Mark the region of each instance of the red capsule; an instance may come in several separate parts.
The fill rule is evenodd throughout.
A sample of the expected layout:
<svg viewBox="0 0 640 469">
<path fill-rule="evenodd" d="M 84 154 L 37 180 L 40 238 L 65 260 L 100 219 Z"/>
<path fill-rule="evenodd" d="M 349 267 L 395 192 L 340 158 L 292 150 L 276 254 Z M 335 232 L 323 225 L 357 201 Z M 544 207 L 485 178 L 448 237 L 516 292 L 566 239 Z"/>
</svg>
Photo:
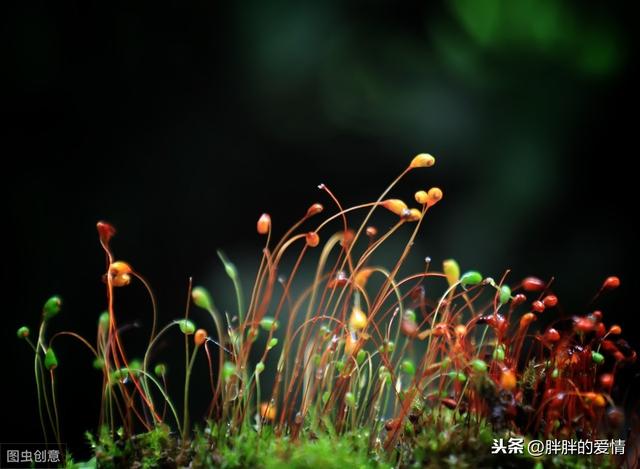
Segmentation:
<svg viewBox="0 0 640 469">
<path fill-rule="evenodd" d="M 616 276 L 609 276 L 604 282 L 602 288 L 605 289 L 615 289 L 619 287 L 620 285 L 620 279 Z"/>
<path fill-rule="evenodd" d="M 317 247 L 320 241 L 318 234 L 315 232 L 308 232 L 305 237 L 307 245 L 311 247 Z"/>
<path fill-rule="evenodd" d="M 603 316 L 602 312 L 598 310 L 597 310 L 592 313 L 591 312 L 591 317 L 598 321 L 601 321 Z"/>
<path fill-rule="evenodd" d="M 544 337 L 545 341 L 550 342 L 556 342 L 560 340 L 560 334 L 556 329 L 552 328 L 549 328 L 544 335 Z"/>
<path fill-rule="evenodd" d="M 548 295 L 544 297 L 542 301 L 545 307 L 550 308 L 554 307 L 556 306 L 558 302 L 558 298 L 554 295 Z"/>
<path fill-rule="evenodd" d="M 526 327 L 531 324 L 531 322 L 535 321 L 537 319 L 535 315 L 534 314 L 529 312 L 523 315 L 520 321 L 520 327 L 522 328 Z"/>
<path fill-rule="evenodd" d="M 538 300 L 537 300 L 532 303 L 532 308 L 535 312 L 540 313 L 541 313 L 545 310 L 545 306 L 543 302 Z"/>
<path fill-rule="evenodd" d="M 593 330 L 595 325 L 594 321 L 592 319 L 585 317 L 579 317 L 575 322 L 574 327 L 577 332 L 587 333 Z"/>
<path fill-rule="evenodd" d="M 116 233 L 116 229 L 110 224 L 104 221 L 98 221 L 96 226 L 98 231 L 100 240 L 104 245 L 108 245 L 110 240 Z"/>
<path fill-rule="evenodd" d="M 600 376 L 599 380 L 601 385 L 603 389 L 607 390 L 611 389 L 614 383 L 614 378 L 613 374 L 609 373 L 605 373 Z"/>
<path fill-rule="evenodd" d="M 544 281 L 536 277 L 531 276 L 526 278 L 522 281 L 522 286 L 525 291 L 532 292 L 540 291 L 544 289 L 546 285 Z"/>
<path fill-rule="evenodd" d="M 520 293 L 519 293 L 515 295 L 511 303 L 513 307 L 516 307 L 525 302 L 527 298 L 526 297 L 524 294 Z"/>
<path fill-rule="evenodd" d="M 603 337 L 606 333 L 606 328 L 603 323 L 599 322 L 595 327 L 595 333 L 598 338 L 599 338 Z"/>
</svg>

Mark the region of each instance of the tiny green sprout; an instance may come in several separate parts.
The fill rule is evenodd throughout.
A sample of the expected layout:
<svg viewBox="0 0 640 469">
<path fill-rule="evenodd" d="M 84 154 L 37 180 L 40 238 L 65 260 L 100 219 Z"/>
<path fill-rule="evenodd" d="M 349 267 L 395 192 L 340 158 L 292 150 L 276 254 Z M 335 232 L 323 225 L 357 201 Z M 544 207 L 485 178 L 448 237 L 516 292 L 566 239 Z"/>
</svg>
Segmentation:
<svg viewBox="0 0 640 469">
<path fill-rule="evenodd" d="M 105 363 L 103 358 L 101 357 L 96 357 L 93 361 L 92 366 L 97 370 L 102 370 L 104 367 Z"/>
<path fill-rule="evenodd" d="M 367 355 L 366 351 L 362 350 L 360 350 L 357 355 L 356 360 L 357 364 L 360 365 L 365 361 Z"/>
<path fill-rule="evenodd" d="M 21 326 L 17 331 L 17 337 L 23 339 L 28 337 L 30 333 L 30 329 L 26 326 Z"/>
<path fill-rule="evenodd" d="M 46 350 L 45 357 L 45 366 L 48 370 L 52 370 L 56 368 L 58 365 L 57 357 L 56 356 L 53 349 L 50 347 Z"/>
<path fill-rule="evenodd" d="M 500 344 L 494 349 L 493 354 L 493 359 L 499 361 L 503 361 L 505 358 L 505 350 L 504 345 Z"/>
<path fill-rule="evenodd" d="M 330 395 L 329 391 L 325 391 L 322 395 L 322 400 L 323 404 L 326 404 L 328 402 Z"/>
<path fill-rule="evenodd" d="M 224 363 L 224 364 L 222 372 L 223 378 L 226 382 L 227 381 L 234 375 L 236 371 L 236 367 L 234 363 L 228 361 Z"/>
<path fill-rule="evenodd" d="M 511 290 L 509 286 L 505 285 L 503 285 L 500 289 L 499 300 L 501 304 L 505 304 L 508 303 L 511 298 Z"/>
<path fill-rule="evenodd" d="M 197 286 L 192 289 L 191 296 L 193 301 L 195 305 L 202 309 L 209 311 L 213 310 L 213 303 L 210 294 L 203 286 Z"/>
<path fill-rule="evenodd" d="M 263 372 L 265 368 L 265 364 L 261 361 L 262 362 L 258 362 L 255 367 L 255 373 L 258 374 L 262 373 Z"/>
<path fill-rule="evenodd" d="M 603 355 L 597 352 L 593 351 L 592 351 L 591 355 L 593 362 L 599 365 L 600 364 L 604 363 L 605 358 L 604 357 Z"/>
<path fill-rule="evenodd" d="M 61 309 L 62 301 L 59 296 L 56 295 L 49 298 L 45 303 L 43 307 L 43 315 L 45 320 L 49 320 L 55 316 L 59 313 Z"/>
<path fill-rule="evenodd" d="M 460 282 L 463 287 L 472 286 L 476 285 L 482 282 L 483 278 L 479 272 L 475 271 L 468 271 L 460 277 Z"/>
<path fill-rule="evenodd" d="M 553 379 L 557 379 L 559 377 L 560 373 L 558 369 L 559 368 L 554 368 L 551 374 L 551 376 Z"/>
<path fill-rule="evenodd" d="M 416 370 L 415 367 L 414 363 L 410 360 L 405 360 L 401 363 L 401 367 L 402 371 L 411 376 L 415 375 Z"/>
<path fill-rule="evenodd" d="M 260 322 L 260 326 L 263 330 L 268 331 L 275 330 L 278 328 L 279 324 L 273 317 L 264 317 Z"/>
<path fill-rule="evenodd" d="M 353 408 L 356 404 L 356 400 L 354 394 L 351 392 L 347 392 L 345 395 L 345 402 L 348 406 Z"/>
<path fill-rule="evenodd" d="M 335 364 L 335 369 L 340 373 L 342 372 L 345 366 L 345 363 L 342 361 L 337 361 Z"/>
<path fill-rule="evenodd" d="M 154 368 L 154 372 L 156 376 L 160 377 L 164 377 L 165 376 L 167 372 L 167 368 L 166 364 L 162 363 L 158 363 Z"/>
<path fill-rule="evenodd" d="M 278 339 L 274 337 L 269 342 L 267 347 L 269 350 L 275 347 L 278 343 Z"/>
<path fill-rule="evenodd" d="M 185 335 L 189 335 L 194 334 L 196 328 L 195 324 L 191 321 L 187 319 L 183 319 L 179 321 L 179 325 L 180 329 Z"/>
<path fill-rule="evenodd" d="M 236 267 L 226 256 L 221 250 L 218 250 L 217 253 L 224 266 L 226 274 L 232 279 L 234 280 L 238 278 L 238 272 Z"/>
<path fill-rule="evenodd" d="M 472 366 L 473 370 L 479 373 L 483 373 L 487 371 L 487 366 L 486 362 L 480 359 L 473 359 L 471 363 L 471 368 Z"/>
<path fill-rule="evenodd" d="M 415 311 L 411 309 L 407 309 L 404 313 L 405 319 L 410 320 L 408 321 L 415 322 L 416 320 L 416 315 Z"/>
<path fill-rule="evenodd" d="M 100 314 L 98 324 L 104 329 L 108 328 L 110 320 L 110 316 L 108 312 L 104 311 L 106 312 L 104 312 Z"/>
</svg>

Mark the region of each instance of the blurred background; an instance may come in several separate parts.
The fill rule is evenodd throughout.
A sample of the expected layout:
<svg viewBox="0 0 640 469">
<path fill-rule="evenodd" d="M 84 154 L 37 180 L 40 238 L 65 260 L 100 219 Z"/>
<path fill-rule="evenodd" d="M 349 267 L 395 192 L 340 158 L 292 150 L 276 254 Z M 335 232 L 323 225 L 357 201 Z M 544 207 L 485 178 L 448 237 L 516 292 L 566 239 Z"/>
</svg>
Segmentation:
<svg viewBox="0 0 640 469">
<path fill-rule="evenodd" d="M 4 64 L 3 109 L 5 113 L 2 190 L 4 228 L 2 360 L 3 364 L 0 441 L 40 441 L 30 350 L 14 334 L 23 323 L 36 330 L 42 303 L 54 292 L 66 302 L 55 326 L 93 336 L 98 315 L 105 308 L 104 285 L 99 281 L 105 264 L 95 230 L 96 220 L 107 219 L 120 230 L 113 243 L 118 257 L 128 261 L 151 282 L 158 297 L 163 323 L 182 313 L 189 275 L 212 290 L 217 302 L 231 307 L 232 292 L 214 252 L 221 247 L 237 264 L 249 289 L 262 245 L 254 230 L 261 212 L 270 212 L 277 234 L 282 232 L 315 202 L 331 205 L 316 187 L 325 182 L 345 205 L 373 200 L 419 151 L 437 156 L 436 167 L 412 174 L 394 195 L 411 200 L 414 190 L 439 185 L 446 196 L 429 216 L 413 250 L 417 266 L 427 254 L 437 263 L 454 256 L 465 270 L 473 268 L 495 277 L 512 268 L 512 283 L 529 274 L 555 279 L 555 289 L 567 314 L 583 314 L 596 307 L 588 303 L 608 275 L 620 275 L 622 288 L 598 302 L 609 322 L 617 321 L 635 344 L 637 272 L 631 260 L 636 253 L 636 231 L 632 228 L 637 134 L 637 61 L 632 48 L 636 33 L 630 4 L 606 3 L 573 4 L 554 0 L 457 0 L 446 2 L 305 2 L 283 1 L 206 2 L 22 2 L 16 6 L 3 5 Z M 79 456 L 87 454 L 82 433 L 96 426 L 100 378 L 80 345 L 58 341 L 60 396 L 64 439 Z M 143 290 L 134 288 L 125 292 L 123 320 L 148 325 L 150 309 Z"/>
</svg>

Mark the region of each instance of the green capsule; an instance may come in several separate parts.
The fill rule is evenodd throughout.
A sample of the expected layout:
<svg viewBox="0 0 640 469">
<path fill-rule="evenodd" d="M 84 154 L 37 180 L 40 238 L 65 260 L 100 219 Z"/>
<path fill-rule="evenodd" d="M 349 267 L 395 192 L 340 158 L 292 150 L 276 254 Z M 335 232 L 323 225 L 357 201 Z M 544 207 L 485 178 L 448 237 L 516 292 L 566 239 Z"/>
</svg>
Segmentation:
<svg viewBox="0 0 640 469">
<path fill-rule="evenodd" d="M 471 363 L 471 368 L 472 366 L 473 370 L 479 373 L 483 373 L 487 371 L 487 363 L 480 359 L 473 359 Z"/>
<path fill-rule="evenodd" d="M 142 362 L 138 359 L 134 359 L 129 362 L 129 368 L 131 371 L 136 373 L 142 370 Z"/>
<path fill-rule="evenodd" d="M 267 331 L 276 330 L 278 327 L 278 321 L 277 321 L 272 317 L 264 317 L 260 322 L 260 326 L 263 330 Z"/>
<path fill-rule="evenodd" d="M 410 360 L 405 360 L 401 363 L 401 367 L 402 371 L 406 373 L 407 375 L 414 376 L 416 371 L 414 363 Z"/>
<path fill-rule="evenodd" d="M 314 354 L 313 357 L 314 366 L 319 367 L 321 363 L 321 356 L 318 354 Z"/>
<path fill-rule="evenodd" d="M 560 373 L 558 369 L 559 368 L 554 368 L 551 374 L 551 376 L 553 379 L 557 379 L 559 377 Z"/>
<path fill-rule="evenodd" d="M 265 368 L 265 364 L 261 361 L 262 362 L 258 362 L 255 367 L 255 373 L 258 374 L 262 373 L 263 372 Z"/>
<path fill-rule="evenodd" d="M 461 382 L 465 382 L 467 378 L 465 374 L 461 372 L 453 371 L 452 371 L 448 373 L 448 376 L 452 379 L 457 380 Z"/>
<path fill-rule="evenodd" d="M 330 395 L 331 394 L 327 391 L 325 391 L 322 395 L 322 400 L 323 404 L 326 404 L 328 402 Z"/>
<path fill-rule="evenodd" d="M 189 335 L 194 334 L 196 328 L 195 324 L 191 321 L 187 319 L 183 319 L 179 321 L 179 325 L 180 329 L 185 335 Z"/>
<path fill-rule="evenodd" d="M 46 350 L 45 357 L 45 366 L 48 370 L 52 370 L 56 368 L 58 365 L 57 357 L 56 356 L 53 349 L 50 347 Z"/>
<path fill-rule="evenodd" d="M 165 376 L 167 372 L 167 368 L 165 364 L 163 363 L 159 363 L 154 367 L 154 371 L 155 375 L 159 377 L 163 377 Z"/>
<path fill-rule="evenodd" d="M 405 319 L 409 321 L 414 322 L 416 321 L 416 315 L 415 311 L 411 309 L 407 309 L 404 313 L 404 315 Z"/>
<path fill-rule="evenodd" d="M 104 312 L 100 314 L 98 323 L 103 329 L 107 329 L 109 326 L 110 321 L 110 317 L 109 313 L 105 311 L 106 312 Z"/>
<path fill-rule="evenodd" d="M 353 408 L 356 404 L 356 400 L 354 394 L 351 392 L 347 392 L 345 395 L 345 402 L 348 406 Z"/>
<path fill-rule="evenodd" d="M 337 361 L 335 364 L 335 368 L 338 373 L 341 373 L 343 370 L 345 366 L 345 363 L 342 361 Z"/>
<path fill-rule="evenodd" d="M 450 365 L 451 364 L 451 360 L 449 357 L 445 357 L 441 362 L 441 369 L 443 370 L 447 369 Z"/>
<path fill-rule="evenodd" d="M 603 355 L 597 352 L 593 351 L 592 351 L 591 355 L 593 362 L 599 365 L 600 364 L 604 363 L 605 358 L 604 357 Z"/>
<path fill-rule="evenodd" d="M 476 285 L 482 282 L 483 278 L 479 272 L 475 271 L 468 271 L 460 277 L 460 282 L 463 287 L 472 286 Z"/>
<path fill-rule="evenodd" d="M 505 285 L 503 285 L 500 289 L 499 300 L 501 304 L 505 304 L 509 302 L 511 298 L 511 290 L 509 286 Z"/>
<path fill-rule="evenodd" d="M 196 306 L 205 310 L 210 311 L 213 309 L 213 303 L 210 295 L 208 291 L 204 287 L 200 286 L 195 286 L 192 290 L 191 296 L 193 301 Z"/>
<path fill-rule="evenodd" d="M 56 295 L 49 298 L 45 303 L 43 307 L 43 315 L 45 320 L 49 320 L 55 316 L 59 313 L 61 309 L 62 301 L 60 297 Z"/>
<path fill-rule="evenodd" d="M 30 333 L 30 329 L 26 326 L 21 326 L 17 331 L 17 337 L 20 338 L 24 338 L 28 337 Z"/>
<path fill-rule="evenodd" d="M 366 351 L 362 350 L 361 350 L 357 353 L 356 360 L 357 364 L 360 365 L 364 362 L 367 356 L 367 355 Z"/>
<path fill-rule="evenodd" d="M 93 363 L 92 364 L 94 368 L 98 370 L 102 370 L 104 367 L 105 363 L 103 358 L 101 357 L 96 357 L 93 361 Z"/>
<path fill-rule="evenodd" d="M 237 280 L 238 276 L 238 272 L 236 267 L 226 256 L 221 250 L 218 250 L 217 253 L 224 266 L 226 274 L 233 280 Z"/>
<path fill-rule="evenodd" d="M 378 349 L 381 354 L 386 352 L 387 353 L 392 353 L 394 349 L 395 345 L 393 341 L 389 341 L 384 343 Z"/>
<path fill-rule="evenodd" d="M 268 344 L 268 347 L 267 347 L 269 350 L 275 347 L 278 343 L 278 339 L 274 337 L 274 338 L 271 339 Z"/>
<path fill-rule="evenodd" d="M 224 364 L 222 372 L 223 378 L 226 382 L 227 381 L 234 375 L 236 371 L 236 367 L 234 363 L 228 361 L 224 363 Z"/>
<path fill-rule="evenodd" d="M 501 344 L 494 349 L 493 354 L 493 359 L 499 361 L 503 361 L 505 358 L 505 350 L 504 346 Z"/>
</svg>

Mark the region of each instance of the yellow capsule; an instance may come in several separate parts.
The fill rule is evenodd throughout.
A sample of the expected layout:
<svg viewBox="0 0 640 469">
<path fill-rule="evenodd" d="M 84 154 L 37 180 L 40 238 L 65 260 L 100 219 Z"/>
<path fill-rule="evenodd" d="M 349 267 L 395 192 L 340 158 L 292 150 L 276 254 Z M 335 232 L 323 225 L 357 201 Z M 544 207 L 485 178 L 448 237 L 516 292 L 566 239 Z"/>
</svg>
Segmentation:
<svg viewBox="0 0 640 469">
<path fill-rule="evenodd" d="M 388 199 L 381 202 L 382 206 L 398 216 L 403 216 L 405 212 L 408 208 L 406 204 L 402 200 L 396 199 Z"/>
<path fill-rule="evenodd" d="M 419 221 L 422 217 L 422 212 L 419 210 L 415 208 L 411 208 L 408 213 L 405 217 L 406 221 L 412 222 Z"/>
<path fill-rule="evenodd" d="M 458 337 L 464 337 L 466 334 L 467 333 L 467 329 L 465 325 L 461 324 L 458 324 L 454 329 L 455 332 Z"/>
<path fill-rule="evenodd" d="M 270 217 L 267 213 L 263 213 L 260 217 L 257 223 L 257 230 L 258 234 L 263 235 L 267 234 L 269 232 L 271 225 L 271 221 Z"/>
<path fill-rule="evenodd" d="M 412 160 L 409 166 L 411 168 L 432 167 L 435 163 L 435 158 L 431 155 L 427 153 L 422 153 L 415 156 Z"/>
<path fill-rule="evenodd" d="M 261 418 L 265 420 L 274 421 L 276 417 L 276 410 L 275 405 L 271 403 L 263 402 L 262 404 L 261 402 L 260 410 Z"/>
<path fill-rule="evenodd" d="M 429 199 L 428 196 L 427 192 L 423 190 L 419 190 L 421 191 L 417 191 L 414 195 L 416 202 L 420 204 L 426 204 Z"/>
<path fill-rule="evenodd" d="M 427 194 L 427 205 L 431 206 L 436 204 L 436 203 L 442 199 L 443 194 L 441 190 L 442 189 L 436 188 L 438 187 L 434 187 L 430 189 L 429 190 Z"/>
<path fill-rule="evenodd" d="M 599 393 L 594 396 L 593 401 L 594 405 L 601 408 L 606 406 L 606 401 L 602 394 L 599 394 Z"/>
<path fill-rule="evenodd" d="M 112 276 L 116 276 L 126 274 L 130 274 L 132 271 L 131 267 L 126 262 L 122 261 L 115 261 L 110 265 L 109 272 Z"/>
<path fill-rule="evenodd" d="M 364 329 L 367 325 L 368 320 L 366 314 L 362 310 L 362 309 L 358 307 L 353 307 L 351 315 L 349 321 L 350 328 L 353 330 L 360 330 Z"/>
<path fill-rule="evenodd" d="M 450 259 L 443 261 L 443 270 L 448 282 L 450 287 L 457 283 L 460 278 L 460 269 L 458 263 L 453 259 Z"/>
</svg>

